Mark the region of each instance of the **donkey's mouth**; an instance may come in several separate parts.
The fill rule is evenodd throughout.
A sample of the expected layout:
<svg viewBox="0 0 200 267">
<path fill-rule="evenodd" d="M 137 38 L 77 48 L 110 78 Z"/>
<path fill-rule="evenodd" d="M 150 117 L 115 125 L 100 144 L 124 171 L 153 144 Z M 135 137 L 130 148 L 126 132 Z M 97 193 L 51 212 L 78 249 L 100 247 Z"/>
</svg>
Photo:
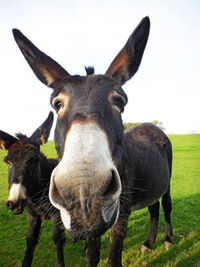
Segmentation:
<svg viewBox="0 0 200 267">
<path fill-rule="evenodd" d="M 73 242 L 76 242 L 80 240 L 85 240 L 89 238 L 96 238 L 102 235 L 103 234 L 117 221 L 119 213 L 119 204 L 117 201 L 114 206 L 113 204 L 112 207 L 105 212 L 110 212 L 109 216 L 109 220 L 105 221 L 104 215 L 105 211 L 105 208 L 102 212 L 98 220 L 98 214 L 96 221 L 88 227 L 88 225 L 84 225 L 81 221 L 81 223 L 76 220 L 72 217 L 71 218 L 71 225 L 70 229 L 67 229 L 68 233 L 69 233 L 73 240 Z M 65 226 L 65 222 L 63 220 L 63 222 Z M 113 208 L 112 210 L 111 212 L 111 208 Z"/>
<path fill-rule="evenodd" d="M 96 238 L 102 235 L 103 234 L 111 227 L 115 220 L 114 219 L 112 224 L 112 222 L 108 223 L 106 223 L 102 220 L 99 225 L 94 227 L 93 229 L 89 230 L 85 228 L 77 226 L 77 224 L 75 227 L 75 225 L 68 231 L 70 235 L 72 238 L 73 242 L 77 242 L 81 240 L 84 240 L 92 238 Z"/>
<path fill-rule="evenodd" d="M 22 209 L 18 209 L 12 210 L 11 211 L 13 215 L 18 215 L 23 213 L 24 209 L 23 207 Z"/>
</svg>

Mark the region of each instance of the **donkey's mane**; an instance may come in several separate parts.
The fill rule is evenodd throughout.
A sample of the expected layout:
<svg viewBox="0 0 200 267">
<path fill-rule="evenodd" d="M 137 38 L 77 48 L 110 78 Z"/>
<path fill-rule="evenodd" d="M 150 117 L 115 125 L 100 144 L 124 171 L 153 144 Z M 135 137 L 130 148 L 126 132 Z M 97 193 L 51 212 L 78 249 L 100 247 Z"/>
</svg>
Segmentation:
<svg viewBox="0 0 200 267">
<path fill-rule="evenodd" d="M 15 135 L 19 140 L 23 140 L 29 138 L 27 136 L 21 133 L 16 133 Z"/>
<path fill-rule="evenodd" d="M 90 66 L 86 67 L 85 65 L 85 68 L 87 76 L 92 75 L 90 74 L 94 74 L 94 70 L 95 72 L 94 67 Z"/>
</svg>

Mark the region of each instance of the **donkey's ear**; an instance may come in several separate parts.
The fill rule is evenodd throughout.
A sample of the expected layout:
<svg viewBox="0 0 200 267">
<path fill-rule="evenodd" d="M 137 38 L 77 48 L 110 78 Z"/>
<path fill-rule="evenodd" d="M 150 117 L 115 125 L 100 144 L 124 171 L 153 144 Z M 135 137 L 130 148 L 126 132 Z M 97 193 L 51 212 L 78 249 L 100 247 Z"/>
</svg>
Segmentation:
<svg viewBox="0 0 200 267">
<path fill-rule="evenodd" d="M 5 132 L 0 130 L 0 149 L 7 150 L 9 149 L 11 145 L 18 141 L 18 139 L 12 136 Z"/>
<path fill-rule="evenodd" d="M 115 58 L 111 64 L 105 74 L 111 76 L 122 85 L 134 75 L 138 69 L 140 64 L 148 38 L 149 34 L 150 26 L 150 21 L 148 17 L 144 17 L 140 23 L 131 35 L 123 48 Z"/>
<path fill-rule="evenodd" d="M 53 122 L 54 116 L 52 111 L 51 111 L 48 116 L 47 118 L 39 128 L 33 133 L 29 139 L 34 142 L 39 143 L 37 144 L 41 145 L 45 144 L 48 140 L 48 139 Z"/>
<path fill-rule="evenodd" d="M 40 80 L 48 86 L 52 87 L 51 86 L 55 80 L 66 78 L 66 76 L 69 76 L 69 73 L 62 68 L 58 63 L 41 51 L 27 38 L 17 29 L 13 29 L 13 33 L 15 40 L 17 43 L 22 53 L 33 71 Z"/>
</svg>

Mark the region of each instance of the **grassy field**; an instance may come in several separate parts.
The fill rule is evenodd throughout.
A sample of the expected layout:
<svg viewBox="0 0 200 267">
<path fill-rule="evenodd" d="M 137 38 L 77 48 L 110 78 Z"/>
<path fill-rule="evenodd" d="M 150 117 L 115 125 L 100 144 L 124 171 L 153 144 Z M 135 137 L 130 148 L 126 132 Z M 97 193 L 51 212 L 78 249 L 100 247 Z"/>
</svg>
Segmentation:
<svg viewBox="0 0 200 267">
<path fill-rule="evenodd" d="M 146 237 L 148 228 L 149 216 L 147 209 L 132 213 L 129 222 L 127 235 L 124 246 L 123 255 L 123 266 L 171 266 L 187 267 L 190 266 L 200 266 L 200 135 L 175 135 L 169 136 L 173 146 L 173 168 L 171 192 L 173 207 L 172 218 L 172 222 L 174 233 L 173 242 L 173 246 L 168 252 L 164 248 L 164 217 L 161 207 L 158 236 L 152 251 L 145 254 L 140 253 L 141 246 Z M 25 239 L 27 226 L 26 211 L 22 215 L 14 216 L 6 209 L 6 201 L 8 197 L 7 184 L 7 166 L 1 161 L 6 153 L 0 150 L 0 248 L 0 267 L 11 267 L 20 266 L 24 255 L 25 247 Z M 56 258 L 55 246 L 52 240 L 52 226 L 50 221 L 45 221 L 42 227 L 42 231 L 40 239 L 36 249 L 32 266 L 39 267 L 49 267 L 54 266 Z M 66 266 L 76 266 L 80 267 L 85 266 L 84 253 L 84 242 L 73 243 L 68 236 L 65 251 L 65 258 Z M 103 267 L 106 263 L 108 252 L 109 236 L 109 232 L 102 237 L 101 260 L 99 266 Z M 52 142 L 48 142 L 42 149 L 45 154 L 51 157 L 56 155 Z"/>
</svg>

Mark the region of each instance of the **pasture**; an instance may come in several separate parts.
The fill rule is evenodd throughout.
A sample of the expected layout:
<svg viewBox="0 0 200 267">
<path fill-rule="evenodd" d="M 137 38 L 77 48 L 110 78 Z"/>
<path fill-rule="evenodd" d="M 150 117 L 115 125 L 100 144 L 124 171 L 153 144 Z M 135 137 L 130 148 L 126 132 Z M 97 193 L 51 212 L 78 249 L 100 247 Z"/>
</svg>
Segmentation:
<svg viewBox="0 0 200 267">
<path fill-rule="evenodd" d="M 164 219 L 162 207 L 160 209 L 160 215 L 158 235 L 152 251 L 145 254 L 140 253 L 141 246 L 147 235 L 149 219 L 149 214 L 147 209 L 145 209 L 132 213 L 129 219 L 128 229 L 123 251 L 123 266 L 177 266 L 181 267 L 185 266 L 200 266 L 200 135 L 195 134 L 193 135 L 173 135 L 169 136 L 173 147 L 173 167 L 171 189 L 171 194 L 173 207 L 172 216 L 172 224 L 174 233 L 173 240 L 173 246 L 168 252 L 164 248 Z M 0 239 L 1 243 L 0 248 L 0 267 L 20 266 L 24 255 L 25 247 L 25 239 L 27 226 L 26 211 L 21 215 L 13 215 L 6 209 L 6 203 L 8 196 L 7 169 L 7 165 L 3 163 L 3 158 L 7 152 L 0 151 Z M 52 226 L 50 221 L 46 221 L 42 227 L 42 233 L 35 251 L 32 267 L 33 266 L 49 267 L 54 266 L 56 259 L 56 252 L 54 244 L 52 240 Z M 76 266 L 81 267 L 85 266 L 84 253 L 84 242 L 73 243 L 68 235 L 65 250 L 65 260 L 66 266 Z M 109 232 L 102 237 L 101 254 L 101 261 L 99 266 L 103 267 L 106 263 L 108 252 Z M 56 156 L 53 142 L 49 141 L 42 149 L 46 156 L 51 157 Z"/>
</svg>

